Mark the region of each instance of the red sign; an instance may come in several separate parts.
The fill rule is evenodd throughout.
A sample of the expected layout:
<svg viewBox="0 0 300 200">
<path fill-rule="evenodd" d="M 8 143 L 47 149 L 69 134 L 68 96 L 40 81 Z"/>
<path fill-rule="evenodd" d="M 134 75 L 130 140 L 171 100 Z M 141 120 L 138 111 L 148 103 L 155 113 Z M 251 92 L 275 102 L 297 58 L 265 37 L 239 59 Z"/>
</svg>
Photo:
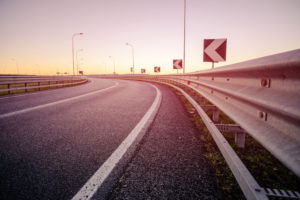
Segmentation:
<svg viewBox="0 0 300 200">
<path fill-rule="evenodd" d="M 205 39 L 204 42 L 204 46 L 203 61 L 206 62 L 213 62 L 226 61 L 226 55 L 227 39 Z"/>
<path fill-rule="evenodd" d="M 158 66 L 154 67 L 154 72 L 160 72 L 160 67 L 156 67 Z"/>
<path fill-rule="evenodd" d="M 133 67 L 132 68 L 131 66 L 130 71 L 133 72 Z"/>
<path fill-rule="evenodd" d="M 146 73 L 146 69 L 141 69 L 141 73 Z"/>
<path fill-rule="evenodd" d="M 173 69 L 182 69 L 183 68 L 182 65 L 182 59 L 173 59 Z"/>
<path fill-rule="evenodd" d="M 79 74 L 82 75 L 83 75 L 83 71 L 79 71 Z"/>
</svg>

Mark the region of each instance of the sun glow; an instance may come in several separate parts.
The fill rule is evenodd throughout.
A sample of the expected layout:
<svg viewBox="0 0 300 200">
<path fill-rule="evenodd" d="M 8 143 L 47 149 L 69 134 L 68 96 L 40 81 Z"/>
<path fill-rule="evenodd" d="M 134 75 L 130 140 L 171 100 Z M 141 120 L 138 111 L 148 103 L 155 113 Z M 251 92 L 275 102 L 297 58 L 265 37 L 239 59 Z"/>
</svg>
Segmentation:
<svg viewBox="0 0 300 200">
<path fill-rule="evenodd" d="M 1 28 L 0 45 L 0 74 L 58 74 L 73 74 L 72 53 L 72 34 L 81 32 L 85 34 L 74 38 L 74 51 L 84 49 L 75 59 L 75 67 L 83 70 L 85 74 L 109 74 L 113 73 L 114 64 L 108 56 L 113 56 L 115 60 L 115 67 L 118 74 L 129 74 L 133 64 L 132 49 L 124 43 L 129 42 L 134 48 L 135 71 L 139 73 L 141 68 L 145 68 L 148 73 L 154 74 L 154 66 L 161 66 L 161 74 L 177 73 L 172 68 L 172 59 L 183 59 L 183 0 L 164 1 L 156 0 L 150 1 L 142 0 L 114 1 L 70 1 L 40 1 L 36 0 L 22 1 L 0 1 L 0 22 Z M 227 38 L 227 61 L 216 64 L 216 67 L 299 48 L 300 44 L 300 32 L 299 15 L 300 2 L 292 0 L 282 1 L 278 0 L 254 1 L 209 1 L 187 0 L 186 13 L 186 72 L 190 72 L 210 68 L 212 64 L 203 62 L 203 40 L 207 38 Z"/>
</svg>

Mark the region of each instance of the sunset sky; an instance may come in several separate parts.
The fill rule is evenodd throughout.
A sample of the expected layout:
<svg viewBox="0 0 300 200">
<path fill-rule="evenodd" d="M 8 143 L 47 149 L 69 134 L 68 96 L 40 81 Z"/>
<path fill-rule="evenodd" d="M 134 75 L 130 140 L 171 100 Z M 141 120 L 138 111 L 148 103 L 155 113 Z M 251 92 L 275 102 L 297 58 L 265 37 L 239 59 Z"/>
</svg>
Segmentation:
<svg viewBox="0 0 300 200">
<path fill-rule="evenodd" d="M 172 68 L 172 59 L 183 59 L 183 22 L 184 0 L 0 0 L 0 74 L 44 74 L 48 75 L 65 72 L 72 73 L 72 34 L 82 32 L 84 36 L 76 36 L 74 40 L 75 44 L 75 53 L 82 47 L 83 51 L 78 53 L 78 61 L 85 74 L 108 74 L 113 72 L 114 59 L 117 73 L 122 74 L 129 73 L 132 65 L 132 54 L 131 47 L 125 45 L 126 41 L 134 46 L 134 52 L 136 72 L 143 68 L 153 74 L 153 66 L 161 66 L 161 74 L 176 73 Z M 211 63 L 203 63 L 203 40 L 213 38 L 227 38 L 227 61 L 214 65 L 216 67 L 264 56 L 300 48 L 300 0 L 187 0 L 186 9 L 186 73 L 211 68 Z"/>
</svg>

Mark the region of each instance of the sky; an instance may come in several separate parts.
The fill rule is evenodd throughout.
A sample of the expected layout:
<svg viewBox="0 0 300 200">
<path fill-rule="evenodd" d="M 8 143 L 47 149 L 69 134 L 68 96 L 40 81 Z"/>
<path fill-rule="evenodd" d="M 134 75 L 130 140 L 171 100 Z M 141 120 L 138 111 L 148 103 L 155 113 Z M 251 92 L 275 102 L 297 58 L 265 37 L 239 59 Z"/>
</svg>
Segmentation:
<svg viewBox="0 0 300 200">
<path fill-rule="evenodd" d="M 84 74 L 112 74 L 114 70 L 119 74 L 128 74 L 133 64 L 132 53 L 132 47 L 125 45 L 126 41 L 133 46 L 135 71 L 139 73 L 141 68 L 145 68 L 147 73 L 154 74 L 153 70 L 154 66 L 161 66 L 161 74 L 174 73 L 172 59 L 183 59 L 184 23 L 184 0 L 0 0 L 0 74 L 22 74 L 53 75 L 58 72 L 72 74 L 73 70 L 72 43 L 73 34 L 81 32 L 85 34 L 74 36 L 75 72 L 77 64 Z M 203 61 L 203 39 L 227 38 L 227 56 L 225 62 L 216 63 L 214 67 L 218 67 L 300 48 L 300 0 L 186 0 L 186 72 L 192 72 L 211 68 L 211 63 Z"/>
</svg>

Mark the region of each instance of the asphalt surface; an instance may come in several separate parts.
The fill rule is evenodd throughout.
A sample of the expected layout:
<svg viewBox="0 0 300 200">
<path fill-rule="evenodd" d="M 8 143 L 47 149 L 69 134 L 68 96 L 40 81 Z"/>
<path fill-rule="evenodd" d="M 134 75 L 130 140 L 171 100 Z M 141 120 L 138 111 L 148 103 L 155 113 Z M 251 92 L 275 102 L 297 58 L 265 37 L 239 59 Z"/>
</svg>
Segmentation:
<svg viewBox="0 0 300 200">
<path fill-rule="evenodd" d="M 221 193 L 217 186 L 212 170 L 211 164 L 203 155 L 204 151 L 203 144 L 197 137 L 199 133 L 193 125 L 185 108 L 176 95 L 169 89 L 163 86 L 158 86 L 163 95 L 161 107 L 149 130 L 141 142 L 132 159 L 124 170 L 123 176 L 120 178 L 107 198 L 111 200 L 128 199 L 222 199 Z"/>
<path fill-rule="evenodd" d="M 119 145 L 144 115 L 154 100 L 156 93 L 155 89 L 146 83 L 115 80 L 107 80 L 93 79 L 90 83 L 80 86 L 19 95 L 6 97 L 0 97 L 0 199 L 71 199 L 101 165 Z M 82 95 L 110 87 L 115 87 L 104 91 L 85 96 Z M 73 99 L 56 104 L 50 104 L 69 98 Z M 29 110 L 35 107 L 48 104 L 50 106 Z M 1 117 L 5 114 L 15 112 L 16 114 L 6 117 Z M 28 109 L 24 114 L 17 111 Z M 73 97 L 83 96 L 77 99 Z"/>
<path fill-rule="evenodd" d="M 90 83 L 80 86 L 4 97 L 0 97 L 0 199 L 63 199 L 71 199 L 114 151 L 126 137 L 144 115 L 152 104 L 156 94 L 155 88 L 146 83 L 120 80 L 92 79 Z M 220 199 L 220 193 L 216 185 L 209 161 L 203 155 L 203 144 L 196 138 L 198 133 L 179 99 L 172 91 L 162 86 L 158 86 L 163 95 L 162 104 L 155 119 L 129 163 L 121 170 L 123 175 L 113 185 L 106 199 Z"/>
</svg>

